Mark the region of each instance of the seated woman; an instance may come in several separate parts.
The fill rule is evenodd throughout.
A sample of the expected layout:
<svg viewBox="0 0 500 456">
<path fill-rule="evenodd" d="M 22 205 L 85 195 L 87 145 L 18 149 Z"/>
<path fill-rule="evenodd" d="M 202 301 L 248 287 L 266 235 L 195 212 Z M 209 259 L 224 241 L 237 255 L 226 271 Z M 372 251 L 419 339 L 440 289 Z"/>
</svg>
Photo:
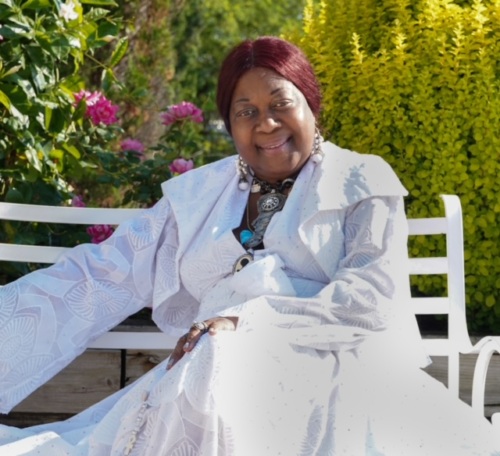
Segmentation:
<svg viewBox="0 0 500 456">
<path fill-rule="evenodd" d="M 217 103 L 238 154 L 182 175 L 163 184 L 164 198 L 138 218 L 122 224 L 111 238 L 101 244 L 77 246 L 50 268 L 34 272 L 0 289 L 0 383 L 0 412 L 8 411 L 82 352 L 88 343 L 131 314 L 152 302 L 154 320 L 163 330 L 181 336 L 172 356 L 133 384 L 67 421 L 22 429 L 0 425 L 0 454 L 5 455 L 138 456 L 183 455 L 225 456 L 362 455 L 499 455 L 500 443 L 486 420 L 475 416 L 467 405 L 451 397 L 443 386 L 419 369 L 427 363 L 413 315 L 408 307 L 407 228 L 403 204 L 404 188 L 388 165 L 379 157 L 354 153 L 322 140 L 318 127 L 321 97 L 315 75 L 305 56 L 294 45 L 271 36 L 241 43 L 226 57 L 220 73 Z M 7 335 L 22 342 L 14 346 L 7 343 Z"/>
</svg>

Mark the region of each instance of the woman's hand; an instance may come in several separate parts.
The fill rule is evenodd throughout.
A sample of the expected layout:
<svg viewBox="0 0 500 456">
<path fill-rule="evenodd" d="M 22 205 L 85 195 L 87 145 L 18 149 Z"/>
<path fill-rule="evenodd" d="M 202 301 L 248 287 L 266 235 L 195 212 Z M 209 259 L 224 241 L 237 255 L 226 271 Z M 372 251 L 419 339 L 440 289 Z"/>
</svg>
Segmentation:
<svg viewBox="0 0 500 456">
<path fill-rule="evenodd" d="M 184 355 L 193 349 L 202 335 L 207 333 L 213 336 L 220 330 L 235 330 L 238 322 L 238 317 L 215 317 L 196 324 L 192 325 L 188 332 L 179 339 L 169 359 L 167 366 L 167 370 L 172 368 Z"/>
</svg>

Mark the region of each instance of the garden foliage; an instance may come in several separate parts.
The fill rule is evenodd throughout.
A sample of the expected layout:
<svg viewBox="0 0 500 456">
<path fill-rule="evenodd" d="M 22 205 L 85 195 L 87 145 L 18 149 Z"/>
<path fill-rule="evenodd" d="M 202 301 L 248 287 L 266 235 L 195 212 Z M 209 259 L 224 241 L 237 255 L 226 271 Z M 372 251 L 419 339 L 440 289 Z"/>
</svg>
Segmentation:
<svg viewBox="0 0 500 456">
<path fill-rule="evenodd" d="M 247 0 L 194 2 L 164 0 L 0 0 L 0 201 L 53 205 L 96 206 L 152 206 L 161 196 L 160 183 L 177 174 L 234 152 L 228 137 L 220 127 L 213 103 L 219 62 L 229 48 L 244 38 L 264 34 L 277 34 L 292 19 L 297 25 L 304 0 L 254 0 L 250 6 Z M 99 242 L 113 231 L 112 227 L 69 228 L 64 226 L 21 224 L 3 221 L 0 225 L 0 242 L 43 243 L 54 245 L 73 245 L 80 242 Z M 4 283 L 30 270 L 32 265 L 0 264 L 0 283 Z"/>
<path fill-rule="evenodd" d="M 54 0 L 0 0 L 0 199 L 13 202 L 35 202 L 47 204 L 58 204 L 72 194 L 68 177 L 76 180 L 86 167 L 95 166 L 96 154 L 102 150 L 109 138 L 110 131 L 94 124 L 85 123 L 85 102 L 76 107 L 74 93 L 83 88 L 84 82 L 79 74 L 83 63 L 90 61 L 99 68 L 104 86 L 109 86 L 114 78 L 112 69 L 126 53 L 127 39 L 119 41 L 115 39 L 121 26 L 119 21 L 109 9 L 117 5 L 111 0 Z M 109 47 L 111 42 L 114 50 L 105 63 L 94 59 L 95 52 L 102 47 Z"/>
<path fill-rule="evenodd" d="M 310 3 L 306 11 L 303 35 L 295 37 L 313 62 L 323 86 L 324 100 L 322 124 L 326 136 L 342 146 L 362 152 L 381 155 L 392 165 L 410 193 L 407 203 L 408 217 L 430 217 L 442 215 L 438 194 L 458 194 L 463 205 L 466 267 L 466 287 L 471 329 L 500 331 L 500 182 L 499 178 L 500 111 L 500 2 L 493 0 L 455 1 L 445 0 L 326 0 L 317 5 Z M 412 254 L 437 254 L 444 249 L 444 239 L 429 243 L 417 238 L 411 245 Z M 419 279 L 417 285 L 422 293 L 441 287 L 441 277 Z"/>
</svg>

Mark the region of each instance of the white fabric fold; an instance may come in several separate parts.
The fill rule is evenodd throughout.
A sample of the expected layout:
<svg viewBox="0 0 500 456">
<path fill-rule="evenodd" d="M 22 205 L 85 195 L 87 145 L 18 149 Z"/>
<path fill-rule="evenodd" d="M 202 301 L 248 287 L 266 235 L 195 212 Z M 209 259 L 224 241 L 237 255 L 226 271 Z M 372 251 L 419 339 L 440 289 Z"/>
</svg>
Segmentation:
<svg viewBox="0 0 500 456">
<path fill-rule="evenodd" d="M 284 263 L 278 255 L 271 254 L 262 258 L 257 258 L 237 273 L 232 276 L 229 282 L 229 287 L 239 294 L 250 296 L 274 295 L 285 296 L 296 296 L 296 293 L 290 280 L 284 270 Z"/>
</svg>

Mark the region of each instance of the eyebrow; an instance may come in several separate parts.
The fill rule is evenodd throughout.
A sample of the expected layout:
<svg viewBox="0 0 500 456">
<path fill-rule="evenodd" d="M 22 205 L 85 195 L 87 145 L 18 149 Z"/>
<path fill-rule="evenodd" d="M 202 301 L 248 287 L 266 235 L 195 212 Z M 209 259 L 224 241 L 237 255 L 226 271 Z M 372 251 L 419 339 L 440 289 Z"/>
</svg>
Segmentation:
<svg viewBox="0 0 500 456">
<path fill-rule="evenodd" d="M 250 99 L 248 98 L 241 98 L 239 99 L 234 101 L 234 104 L 249 102 L 250 102 Z M 273 90 L 272 90 L 270 94 L 270 95 L 274 95 L 278 92 L 282 90 L 282 88 L 277 88 Z"/>
</svg>

